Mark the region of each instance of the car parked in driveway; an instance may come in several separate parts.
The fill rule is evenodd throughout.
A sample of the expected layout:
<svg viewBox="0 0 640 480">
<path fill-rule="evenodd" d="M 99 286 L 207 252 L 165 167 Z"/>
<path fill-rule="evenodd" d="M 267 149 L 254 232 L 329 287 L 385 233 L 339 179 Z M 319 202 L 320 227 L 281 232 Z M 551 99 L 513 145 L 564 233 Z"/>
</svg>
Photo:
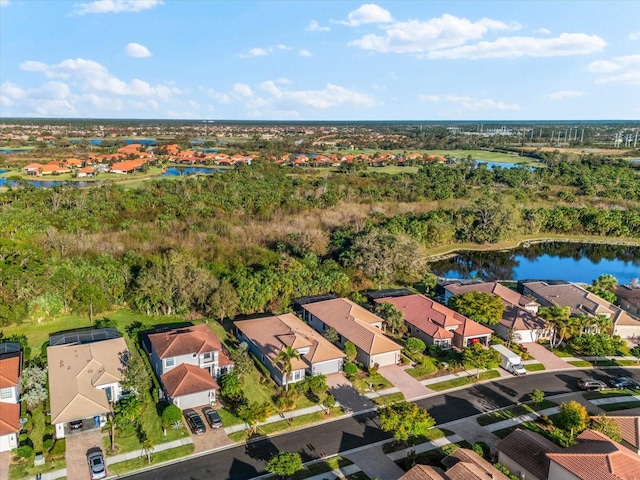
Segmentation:
<svg viewBox="0 0 640 480">
<path fill-rule="evenodd" d="M 210 427 L 216 429 L 222 427 L 222 421 L 220 416 L 216 410 L 211 407 L 206 407 L 201 410 Z"/>
<path fill-rule="evenodd" d="M 577 383 L 577 387 L 582 390 L 589 391 L 597 391 L 602 390 L 608 388 L 604 382 L 598 380 L 588 379 L 580 379 Z"/>
<path fill-rule="evenodd" d="M 627 388 L 636 389 L 640 388 L 640 384 L 636 381 L 625 377 L 619 377 L 613 379 L 609 381 L 610 386 L 617 389 L 623 389 Z"/>
<path fill-rule="evenodd" d="M 196 435 L 199 435 L 204 433 L 206 429 L 204 422 L 200 416 L 195 410 L 191 409 L 186 409 L 183 413 L 189 427 L 192 433 Z"/>
<path fill-rule="evenodd" d="M 92 448 L 87 454 L 87 460 L 89 467 L 90 474 L 90 478 L 93 480 L 103 479 L 107 476 L 106 467 L 102 451 L 98 448 Z"/>
<path fill-rule="evenodd" d="M 79 430 L 83 428 L 83 421 L 81 420 L 75 420 L 77 421 L 73 421 L 69 422 L 69 429 L 72 430 Z"/>
</svg>

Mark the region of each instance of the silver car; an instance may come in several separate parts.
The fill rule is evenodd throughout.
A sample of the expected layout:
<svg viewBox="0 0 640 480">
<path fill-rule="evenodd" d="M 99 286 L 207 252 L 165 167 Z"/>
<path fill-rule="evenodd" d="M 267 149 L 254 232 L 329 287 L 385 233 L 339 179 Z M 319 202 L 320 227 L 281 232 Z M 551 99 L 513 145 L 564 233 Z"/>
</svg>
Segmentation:
<svg viewBox="0 0 640 480">
<path fill-rule="evenodd" d="M 89 467 L 90 473 L 90 478 L 93 480 L 103 479 L 107 476 L 106 467 L 103 454 L 101 450 L 96 448 L 91 450 L 87 455 L 87 459 Z"/>
</svg>

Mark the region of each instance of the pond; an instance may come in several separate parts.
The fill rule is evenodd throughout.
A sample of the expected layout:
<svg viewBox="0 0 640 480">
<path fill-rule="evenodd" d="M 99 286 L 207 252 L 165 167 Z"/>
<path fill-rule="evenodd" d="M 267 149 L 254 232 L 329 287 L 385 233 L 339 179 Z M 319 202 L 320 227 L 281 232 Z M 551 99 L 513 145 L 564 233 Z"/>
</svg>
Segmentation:
<svg viewBox="0 0 640 480">
<path fill-rule="evenodd" d="M 573 243 L 565 242 L 546 242 L 506 251 L 464 251 L 455 257 L 430 263 L 433 274 L 448 278 L 470 278 L 479 277 L 486 281 L 501 280 L 521 280 L 530 279 L 563 280 L 577 282 L 590 283 L 603 273 L 611 274 L 622 284 L 627 284 L 634 278 L 640 277 L 640 247 L 613 245 Z"/>
<path fill-rule="evenodd" d="M 503 168 L 509 168 L 523 167 L 527 168 L 531 170 L 535 169 L 535 167 L 519 163 L 497 162 L 488 161 L 484 161 L 476 160 L 478 166 L 481 164 L 487 165 L 488 168 L 493 169 L 498 167 Z"/>
<path fill-rule="evenodd" d="M 27 183 L 32 186 L 38 188 L 51 188 L 57 186 L 67 186 L 82 187 L 97 186 L 102 182 L 72 181 L 74 182 L 62 181 L 49 181 L 27 180 Z M 0 187 L 14 187 L 18 186 L 18 182 L 7 178 L 0 178 Z M 4 173 L 1 170 L 0 173 Z"/>
<path fill-rule="evenodd" d="M 170 167 L 160 176 L 164 177 L 179 176 L 183 176 L 199 174 L 207 174 L 220 173 L 225 171 L 225 169 L 218 168 L 198 167 Z"/>
</svg>

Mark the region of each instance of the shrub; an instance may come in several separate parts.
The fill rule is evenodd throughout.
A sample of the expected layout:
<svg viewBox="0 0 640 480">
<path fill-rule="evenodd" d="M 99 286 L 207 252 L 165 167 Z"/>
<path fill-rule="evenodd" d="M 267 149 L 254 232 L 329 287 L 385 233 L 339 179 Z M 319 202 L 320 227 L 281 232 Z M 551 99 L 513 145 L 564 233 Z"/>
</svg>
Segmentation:
<svg viewBox="0 0 640 480">
<path fill-rule="evenodd" d="M 179 407 L 173 405 L 169 405 L 163 410 L 162 415 L 162 424 L 165 428 L 177 422 L 182 422 L 182 413 Z"/>
<path fill-rule="evenodd" d="M 349 377 L 356 375 L 358 371 L 358 368 L 356 364 L 350 362 L 346 362 L 344 366 L 344 370 L 345 374 Z"/>
<path fill-rule="evenodd" d="M 553 426 L 553 421 L 546 415 L 541 415 L 534 421 L 539 424 L 545 427 L 549 427 Z"/>
<path fill-rule="evenodd" d="M 423 352 L 426 348 L 425 343 L 420 339 L 415 337 L 411 337 L 407 339 L 405 344 L 405 348 L 408 352 L 413 353 L 419 353 Z"/>
<path fill-rule="evenodd" d="M 570 431 L 566 431 L 558 428 L 554 428 L 549 433 L 552 441 L 562 447 L 570 447 L 573 443 L 573 437 Z"/>
<path fill-rule="evenodd" d="M 53 448 L 54 444 L 54 440 L 52 439 L 48 439 L 43 441 L 43 449 L 47 451 L 49 451 Z"/>
<path fill-rule="evenodd" d="M 19 444 L 24 444 L 24 442 L 26 442 L 28 437 L 27 433 L 20 433 L 18 438 Z"/>
<path fill-rule="evenodd" d="M 372 366 L 368 367 L 368 369 L 367 370 L 370 375 L 374 375 L 378 373 L 379 367 L 379 363 L 378 365 L 377 363 Z"/>
<path fill-rule="evenodd" d="M 55 442 L 52 449 L 50 451 L 50 455 L 53 457 L 58 457 L 63 456 L 65 455 L 66 447 L 66 443 L 65 439 L 59 439 L 55 441 Z"/>
<path fill-rule="evenodd" d="M 34 451 L 32 446 L 26 445 L 22 445 L 17 448 L 16 451 L 17 456 L 21 458 L 28 458 L 32 456 Z"/>
<path fill-rule="evenodd" d="M 490 451 L 490 447 L 484 442 L 477 442 L 473 444 L 472 448 L 475 453 L 487 460 L 489 460 L 491 452 Z"/>
<path fill-rule="evenodd" d="M 438 357 L 442 356 L 443 352 L 442 348 L 438 345 L 436 344 L 432 344 L 429 348 L 429 354 L 434 357 Z"/>
</svg>

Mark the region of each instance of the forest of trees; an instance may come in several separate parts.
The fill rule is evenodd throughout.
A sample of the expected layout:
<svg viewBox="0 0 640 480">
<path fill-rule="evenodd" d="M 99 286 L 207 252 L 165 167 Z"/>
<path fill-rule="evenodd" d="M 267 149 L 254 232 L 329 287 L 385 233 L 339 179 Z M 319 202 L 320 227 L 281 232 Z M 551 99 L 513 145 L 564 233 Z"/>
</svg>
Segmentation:
<svg viewBox="0 0 640 480">
<path fill-rule="evenodd" d="M 266 311 L 286 311 L 293 297 L 329 292 L 345 295 L 360 288 L 389 284 L 410 284 L 419 280 L 428 269 L 425 252 L 429 248 L 460 243 L 489 244 L 522 236 L 553 234 L 640 238 L 640 165 L 588 156 L 578 161 L 550 162 L 543 168 L 490 169 L 467 162 L 423 165 L 417 173 L 338 173 L 325 170 L 295 170 L 260 161 L 217 175 L 150 181 L 138 189 L 109 185 L 86 189 L 59 186 L 47 190 L 24 186 L 0 193 L 0 325 L 51 317 L 71 311 L 93 315 L 115 306 L 128 306 L 145 313 L 209 315 L 215 318 Z"/>
</svg>

